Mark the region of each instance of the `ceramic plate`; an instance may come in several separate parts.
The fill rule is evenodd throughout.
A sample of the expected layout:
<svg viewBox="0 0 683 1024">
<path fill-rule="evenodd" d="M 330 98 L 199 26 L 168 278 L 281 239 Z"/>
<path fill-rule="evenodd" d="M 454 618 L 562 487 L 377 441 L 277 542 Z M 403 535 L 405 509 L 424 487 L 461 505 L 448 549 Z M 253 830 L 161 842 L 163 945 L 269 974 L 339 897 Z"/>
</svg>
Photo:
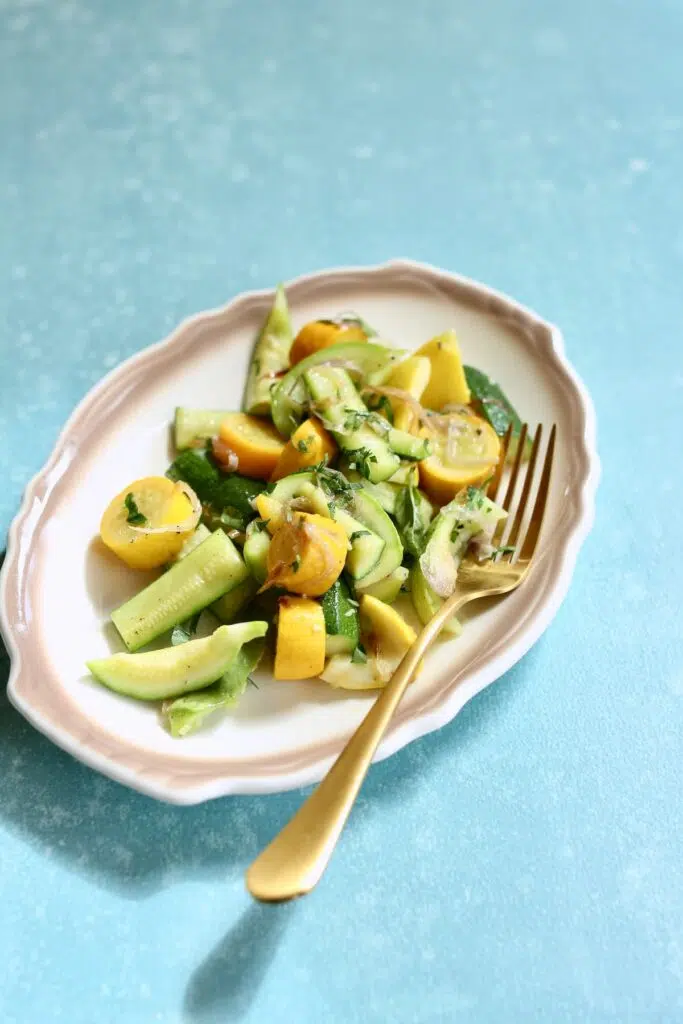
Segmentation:
<svg viewBox="0 0 683 1024">
<path fill-rule="evenodd" d="M 95 387 L 71 416 L 48 463 L 29 485 L 20 511 L 12 526 L 0 593 L 1 624 L 13 662 L 8 694 L 19 711 L 56 743 L 91 766 L 129 786 L 163 800 L 189 804 L 226 794 L 281 791 L 320 779 L 368 708 L 373 695 L 338 692 L 319 682 L 279 683 L 265 678 L 258 689 L 250 687 L 238 708 L 193 736 L 175 740 L 163 730 L 157 709 L 108 692 L 84 674 L 84 661 L 118 648 L 107 614 L 140 587 L 140 578 L 92 543 L 107 501 L 133 479 L 165 471 L 169 458 L 169 423 L 176 405 L 238 408 L 253 339 L 272 301 L 272 291 L 242 295 L 223 308 L 199 314 L 181 325 L 169 338 L 129 359 Z M 517 662 L 548 626 L 568 587 L 578 550 L 591 525 L 598 472 L 593 408 L 586 390 L 567 361 L 559 330 L 513 301 L 461 277 L 411 262 L 398 261 L 377 267 L 330 270 L 297 279 L 286 287 L 295 326 L 336 311 L 354 309 L 397 345 L 410 349 L 448 328 L 456 327 L 465 359 L 497 378 L 525 420 L 558 425 L 558 451 L 539 564 L 520 591 L 469 616 L 463 636 L 439 645 L 427 658 L 426 668 L 406 696 L 378 753 L 380 759 L 451 720 L 470 698 Z"/>
</svg>

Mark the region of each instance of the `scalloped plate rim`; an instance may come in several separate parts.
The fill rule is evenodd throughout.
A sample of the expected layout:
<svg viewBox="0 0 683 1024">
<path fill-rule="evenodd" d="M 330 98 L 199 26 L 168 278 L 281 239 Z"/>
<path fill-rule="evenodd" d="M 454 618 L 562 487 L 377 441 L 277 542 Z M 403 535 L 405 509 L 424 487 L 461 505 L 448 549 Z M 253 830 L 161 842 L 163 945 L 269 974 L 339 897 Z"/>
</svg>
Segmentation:
<svg viewBox="0 0 683 1024">
<path fill-rule="evenodd" d="M 180 788 L 117 762 L 43 714 L 19 692 L 22 664 L 21 642 L 8 618 L 8 596 L 13 583 L 19 586 L 22 576 L 22 529 L 30 524 L 32 510 L 39 488 L 46 483 L 45 501 L 51 492 L 50 478 L 67 452 L 69 436 L 78 420 L 108 388 L 155 352 L 173 348 L 188 331 L 216 316 L 227 316 L 241 306 L 269 299 L 274 293 L 274 288 L 243 291 L 224 305 L 200 311 L 182 320 L 167 337 L 142 349 L 111 370 L 86 393 L 66 421 L 44 466 L 35 474 L 26 487 L 21 505 L 9 528 L 6 557 L 0 575 L 0 626 L 11 661 L 7 693 L 12 704 L 33 726 L 74 757 L 112 779 L 159 800 L 181 805 L 191 805 L 224 795 L 281 792 L 317 782 L 333 761 L 333 756 L 323 757 L 278 776 L 223 775 Z M 565 542 L 559 576 L 547 590 L 538 612 L 524 628 L 521 635 L 479 671 L 459 673 L 467 678 L 458 686 L 458 675 L 451 680 L 448 699 L 432 710 L 426 710 L 402 724 L 384 740 L 375 760 L 382 760 L 417 739 L 447 724 L 471 698 L 510 669 L 536 642 L 557 613 L 569 587 L 580 548 L 595 523 L 595 495 L 601 471 L 596 444 L 596 418 L 592 400 L 582 380 L 565 355 L 563 337 L 558 328 L 512 298 L 468 277 L 409 259 L 396 259 L 369 266 L 344 266 L 307 273 L 287 282 L 287 289 L 298 289 L 335 276 L 371 276 L 389 272 L 401 272 L 448 282 L 485 300 L 492 300 L 547 330 L 552 354 L 565 379 L 572 385 L 584 416 L 583 447 L 587 468 L 580 489 L 580 514 Z"/>
</svg>

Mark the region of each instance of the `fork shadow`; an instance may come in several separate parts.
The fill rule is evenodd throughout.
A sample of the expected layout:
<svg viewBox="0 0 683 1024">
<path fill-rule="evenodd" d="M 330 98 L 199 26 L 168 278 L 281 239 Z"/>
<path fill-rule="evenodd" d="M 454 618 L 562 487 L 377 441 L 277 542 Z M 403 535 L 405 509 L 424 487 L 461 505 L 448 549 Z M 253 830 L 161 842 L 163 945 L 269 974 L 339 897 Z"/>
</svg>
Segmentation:
<svg viewBox="0 0 683 1024">
<path fill-rule="evenodd" d="M 265 905 L 253 903 L 245 909 L 240 917 L 191 975 L 186 988 L 183 1005 L 184 1017 L 193 1024 L 202 1024 L 220 1020 L 232 1021 L 243 1019 L 258 991 L 259 986 L 274 956 L 285 928 L 296 912 L 298 904 Z"/>
</svg>

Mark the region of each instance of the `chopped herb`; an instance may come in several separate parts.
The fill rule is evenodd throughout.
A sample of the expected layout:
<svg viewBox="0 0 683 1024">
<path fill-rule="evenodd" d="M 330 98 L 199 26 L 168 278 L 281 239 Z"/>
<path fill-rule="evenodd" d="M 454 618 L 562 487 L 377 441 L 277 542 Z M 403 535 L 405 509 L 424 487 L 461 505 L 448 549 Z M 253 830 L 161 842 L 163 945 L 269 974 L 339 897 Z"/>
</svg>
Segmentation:
<svg viewBox="0 0 683 1024">
<path fill-rule="evenodd" d="M 327 455 L 321 462 L 312 467 L 308 467 L 305 471 L 312 473 L 316 484 L 324 491 L 330 506 L 330 512 L 337 504 L 348 505 L 352 502 L 354 490 L 358 489 L 360 485 L 347 480 L 341 472 L 328 467 Z"/>
<path fill-rule="evenodd" d="M 171 636 L 171 646 L 177 646 L 191 640 L 196 632 L 197 626 L 201 613 L 197 613 L 188 619 L 174 627 Z"/>
<path fill-rule="evenodd" d="M 357 530 L 351 534 L 349 539 L 353 543 L 357 539 L 363 536 L 370 536 L 371 532 L 367 530 Z"/>
<path fill-rule="evenodd" d="M 423 510 L 425 506 L 423 498 L 416 487 L 409 485 L 401 490 L 397 497 L 394 515 L 401 540 L 405 551 L 417 558 L 425 551 L 427 528 L 425 521 Z"/>
<path fill-rule="evenodd" d="M 351 658 L 352 663 L 359 664 L 363 664 L 367 662 L 367 655 L 363 645 L 359 643 L 352 653 Z"/>
<path fill-rule="evenodd" d="M 482 508 L 484 502 L 485 494 L 484 490 L 470 485 L 466 491 L 466 498 L 465 503 L 467 508 L 471 510 L 478 510 Z"/>
<path fill-rule="evenodd" d="M 301 556 L 297 554 L 294 559 L 290 566 L 293 573 L 298 572 L 301 566 Z"/>
<path fill-rule="evenodd" d="M 511 553 L 513 553 L 516 549 L 514 545 L 504 545 L 493 549 L 489 556 L 492 559 L 500 555 Z"/>
<path fill-rule="evenodd" d="M 394 421 L 391 403 L 386 395 L 370 396 L 367 400 L 368 408 L 372 411 L 382 415 L 387 419 L 389 423 L 393 425 Z"/>
<path fill-rule="evenodd" d="M 256 519 L 252 521 L 251 527 L 254 532 L 262 532 L 266 530 L 270 520 L 260 519 Z"/>
<path fill-rule="evenodd" d="M 145 526 L 149 520 L 139 511 L 139 509 L 131 491 L 126 496 L 124 504 L 125 508 L 127 511 L 127 522 L 134 526 Z"/>
<path fill-rule="evenodd" d="M 304 439 L 303 438 L 296 442 L 296 447 L 300 452 L 304 453 L 308 453 L 310 449 L 312 438 Z"/>
<path fill-rule="evenodd" d="M 352 433 L 357 431 L 372 415 L 369 411 L 353 409 L 346 407 L 343 410 L 346 415 L 342 428 L 344 432 Z"/>
<path fill-rule="evenodd" d="M 465 523 L 461 522 L 456 522 L 451 532 L 450 539 L 451 543 L 456 543 L 460 540 L 459 535 L 465 527 Z"/>
<path fill-rule="evenodd" d="M 362 447 L 348 452 L 347 455 L 352 459 L 352 463 L 366 479 L 370 479 L 370 463 L 377 463 L 377 456 L 371 450 L 366 447 Z"/>
</svg>

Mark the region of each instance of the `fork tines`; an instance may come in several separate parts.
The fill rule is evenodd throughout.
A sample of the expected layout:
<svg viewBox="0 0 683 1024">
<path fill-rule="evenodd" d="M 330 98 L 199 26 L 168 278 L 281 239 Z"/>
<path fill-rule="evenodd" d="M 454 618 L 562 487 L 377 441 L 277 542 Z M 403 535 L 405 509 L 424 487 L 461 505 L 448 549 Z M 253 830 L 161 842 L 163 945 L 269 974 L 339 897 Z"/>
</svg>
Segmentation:
<svg viewBox="0 0 683 1024">
<path fill-rule="evenodd" d="M 529 560 L 534 553 L 540 534 L 549 491 L 556 438 L 556 424 L 552 425 L 539 479 L 535 480 L 536 470 L 543 439 L 543 426 L 539 424 L 533 436 L 526 466 L 523 470 L 529 434 L 526 422 L 516 434 L 511 423 L 502 441 L 499 463 L 487 489 L 488 496 L 493 500 L 497 500 L 508 514 L 507 519 L 502 521 L 497 528 L 493 540 L 494 546 L 499 547 L 505 537 L 505 550 L 497 556 L 499 560 Z M 504 480 L 509 453 L 514 450 L 514 459 L 507 481 Z M 522 480 L 519 498 L 514 500 L 519 481 Z M 535 484 L 535 499 L 531 508 L 531 499 Z M 499 496 L 504 490 L 504 497 Z"/>
</svg>

